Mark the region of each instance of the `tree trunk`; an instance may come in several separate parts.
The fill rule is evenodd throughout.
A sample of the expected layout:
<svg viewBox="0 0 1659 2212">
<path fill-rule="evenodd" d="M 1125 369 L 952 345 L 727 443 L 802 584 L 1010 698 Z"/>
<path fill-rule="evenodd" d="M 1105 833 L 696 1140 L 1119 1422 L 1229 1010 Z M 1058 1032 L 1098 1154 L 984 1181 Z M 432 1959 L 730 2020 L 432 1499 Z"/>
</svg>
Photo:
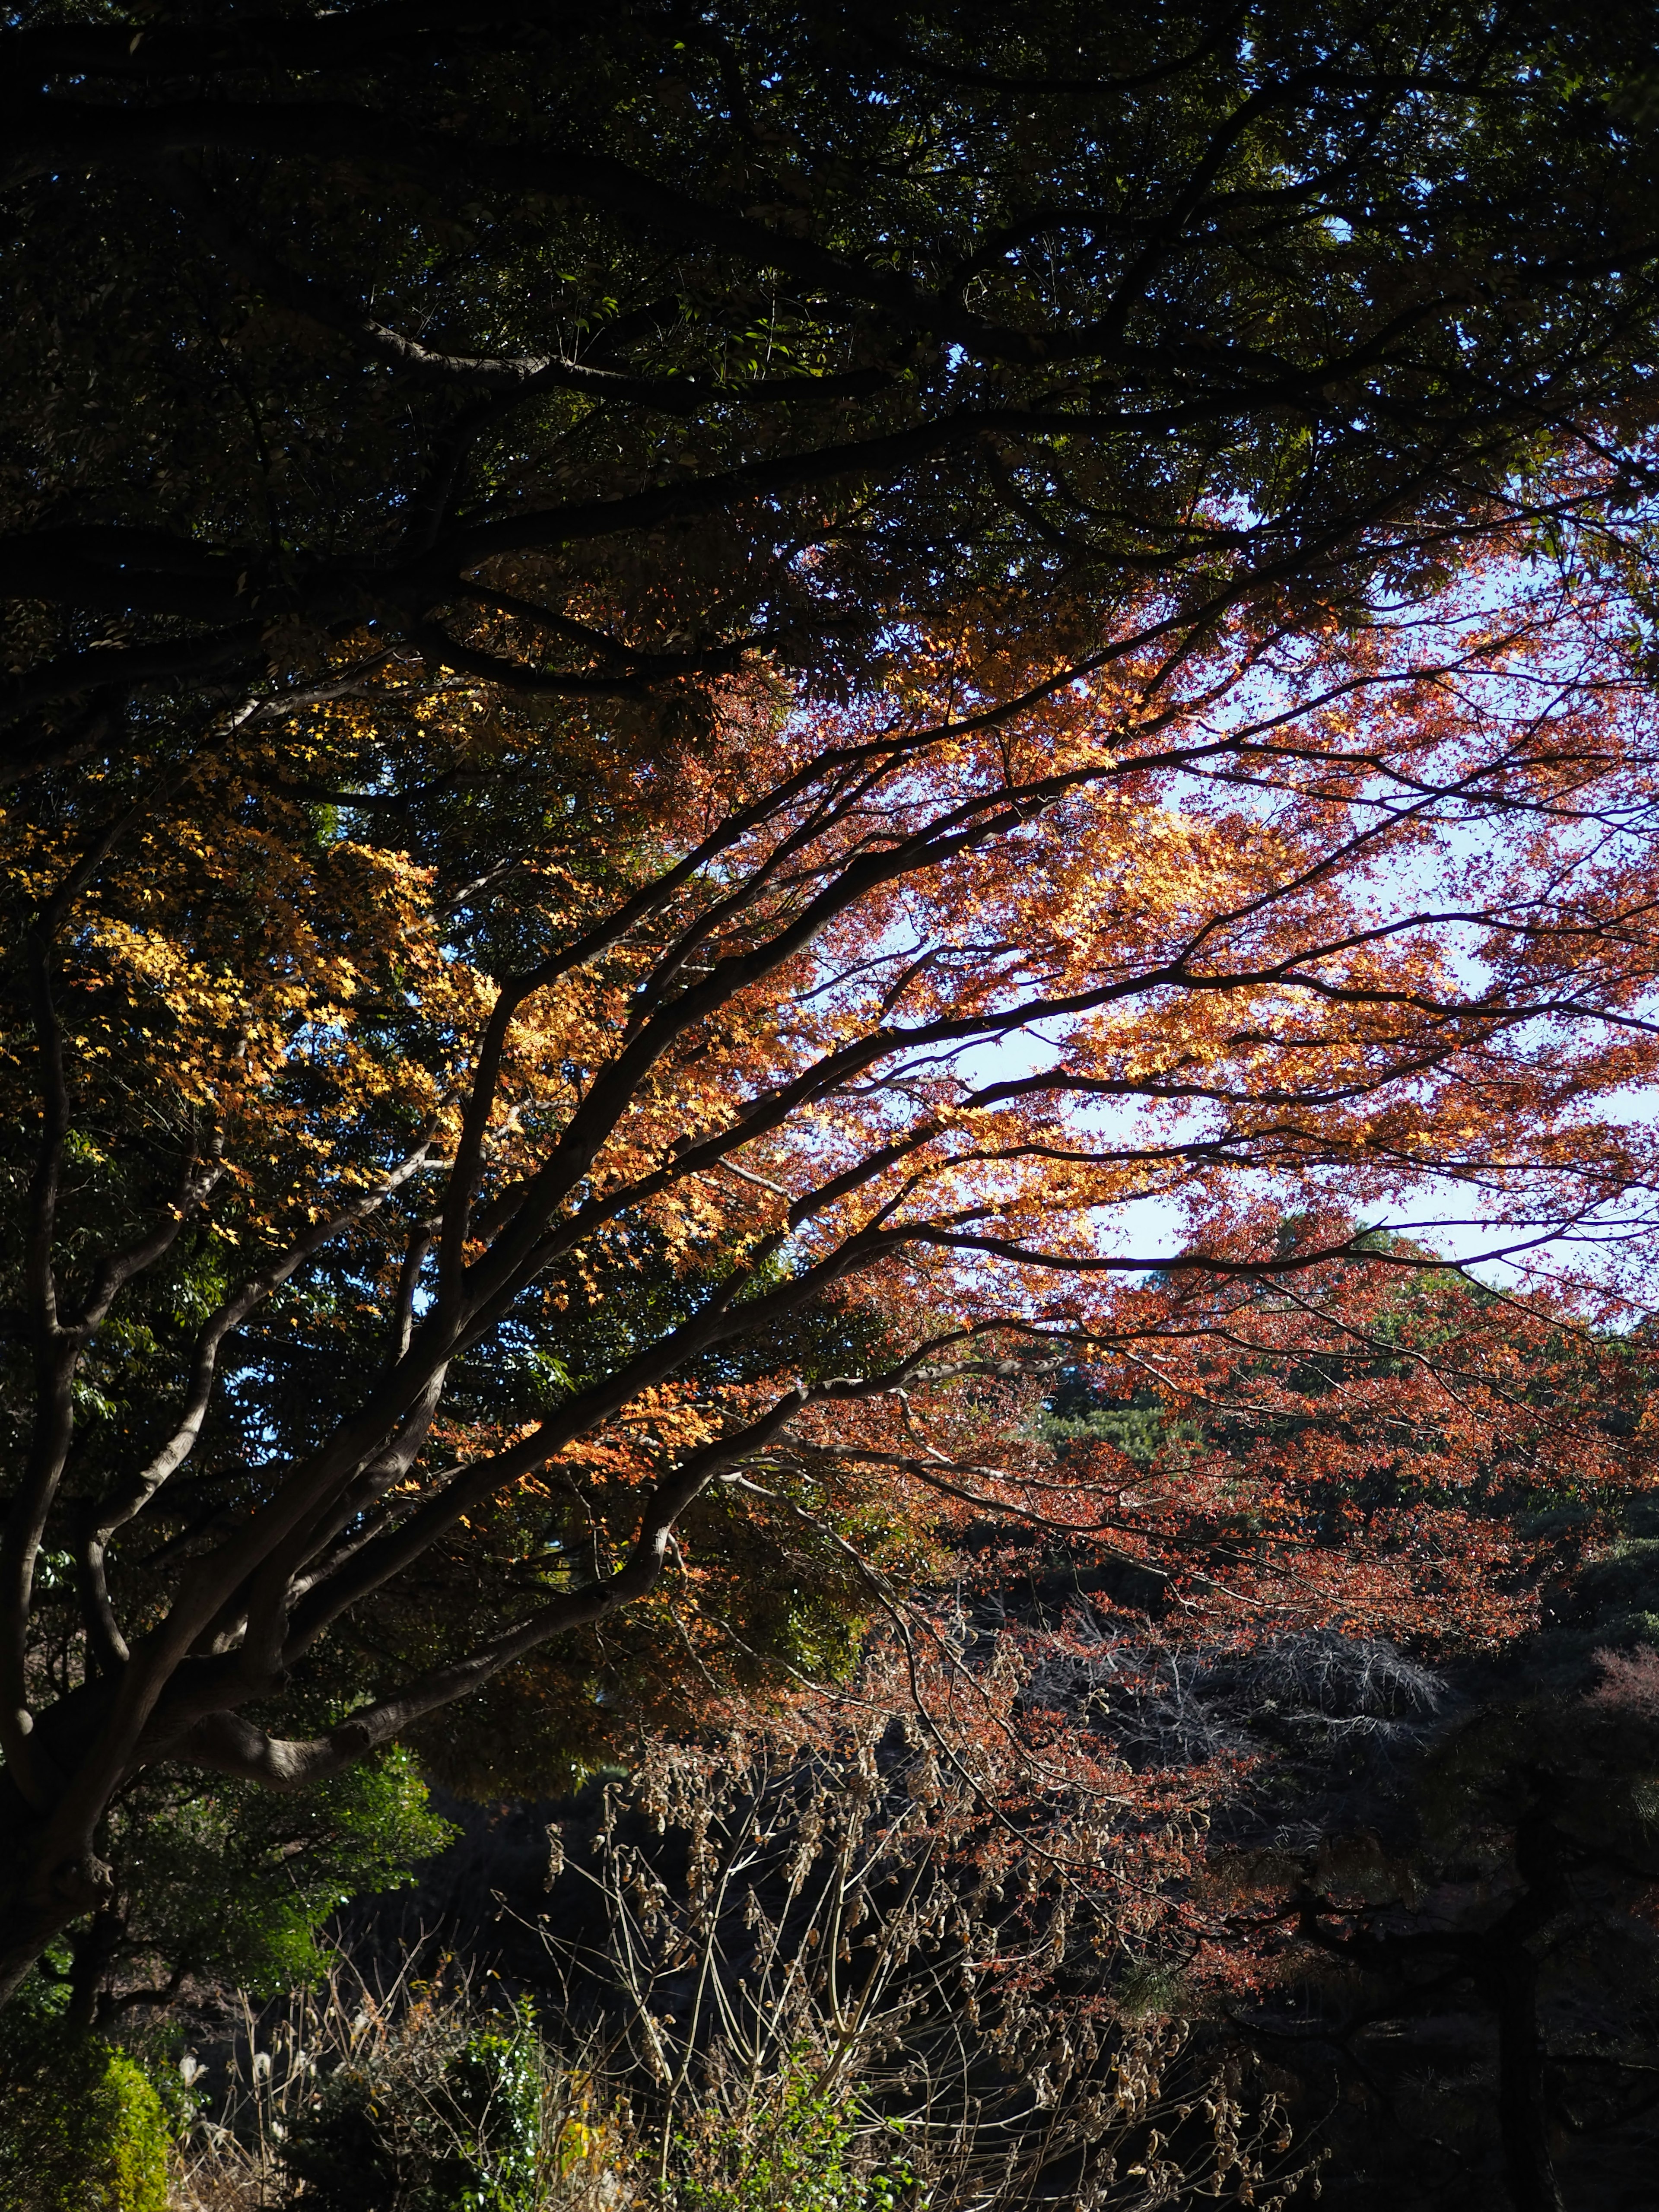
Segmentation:
<svg viewBox="0 0 1659 2212">
<path fill-rule="evenodd" d="M 0 2009 L 7 2004 L 52 1941 L 77 1923 L 109 1907 L 113 1885 L 111 1871 L 93 1856 L 47 1870 L 40 1863 L 41 1825 L 3 1773 L 0 1773 Z"/>
<path fill-rule="evenodd" d="M 1537 2024 L 1537 1963 L 1523 1943 L 1504 1944 L 1494 1977 L 1498 2030 L 1498 2106 L 1505 2178 L 1515 2212 L 1565 2212 L 1549 2149 L 1543 2051 Z"/>
<path fill-rule="evenodd" d="M 114 1906 L 106 1906 L 76 1932 L 71 1948 L 69 2023 L 80 2032 L 90 2033 L 98 2022 L 104 1980 L 125 1927 Z"/>
<path fill-rule="evenodd" d="M 73 1911 L 61 1910 L 54 1913 L 29 1908 L 13 1900 L 11 1909 L 0 1912 L 0 2008 L 3 2008 L 36 1965 L 54 1937 L 63 1933 L 78 1916 Z"/>
</svg>

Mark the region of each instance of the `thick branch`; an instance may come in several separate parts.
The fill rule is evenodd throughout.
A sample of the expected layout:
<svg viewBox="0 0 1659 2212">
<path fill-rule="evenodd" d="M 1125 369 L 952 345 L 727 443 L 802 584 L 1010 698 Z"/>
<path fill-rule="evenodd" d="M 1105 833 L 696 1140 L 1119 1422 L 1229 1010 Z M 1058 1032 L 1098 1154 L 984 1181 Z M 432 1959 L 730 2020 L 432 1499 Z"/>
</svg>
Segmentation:
<svg viewBox="0 0 1659 2212">
<path fill-rule="evenodd" d="M 352 1765 L 375 1747 L 392 1739 L 428 1712 L 477 1691 L 507 1666 L 557 1635 L 594 1622 L 649 1593 L 660 1578 L 677 1520 L 732 1462 L 771 1442 L 799 1412 L 808 1394 L 799 1387 L 746 1428 L 696 1453 L 649 1499 L 629 1558 L 611 1577 L 560 1596 L 525 1621 L 459 1662 L 430 1671 L 356 1712 L 324 1736 L 299 1743 L 273 1739 L 238 1715 L 217 1714 L 198 1724 L 172 1748 L 175 1757 L 283 1790 L 297 1789 Z"/>
</svg>

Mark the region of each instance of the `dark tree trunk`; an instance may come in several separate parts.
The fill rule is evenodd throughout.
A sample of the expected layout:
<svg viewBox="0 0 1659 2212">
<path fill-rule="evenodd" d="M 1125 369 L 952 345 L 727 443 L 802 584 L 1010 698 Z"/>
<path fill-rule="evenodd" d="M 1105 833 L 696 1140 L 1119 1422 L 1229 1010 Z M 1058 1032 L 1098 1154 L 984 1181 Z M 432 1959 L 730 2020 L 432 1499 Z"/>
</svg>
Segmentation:
<svg viewBox="0 0 1659 2212">
<path fill-rule="evenodd" d="M 7 2004 L 52 1942 L 88 1915 L 101 1915 L 110 1905 L 113 1883 L 109 1869 L 94 1856 L 46 1870 L 40 1860 L 41 1826 L 8 1778 L 0 1773 L 0 2009 Z"/>
<path fill-rule="evenodd" d="M 100 1996 L 106 1976 L 125 1926 L 114 1907 L 106 1907 L 77 1931 L 71 1946 L 69 2023 L 78 2031 L 89 2033 L 98 2023 L 100 2014 Z"/>
<path fill-rule="evenodd" d="M 1515 2212 L 1565 2212 L 1549 2147 L 1549 2109 L 1546 2093 L 1544 2054 L 1538 2023 L 1536 1961 L 1523 1944 L 1506 1944 L 1495 1963 L 1492 1979 L 1498 2026 L 1498 2111 L 1505 2178 Z"/>
<path fill-rule="evenodd" d="M 52 1941 L 71 1925 L 77 1916 L 72 1911 L 53 1911 L 33 1908 L 14 1899 L 0 1908 L 0 2008 L 3 2008 L 44 1954 Z"/>
</svg>

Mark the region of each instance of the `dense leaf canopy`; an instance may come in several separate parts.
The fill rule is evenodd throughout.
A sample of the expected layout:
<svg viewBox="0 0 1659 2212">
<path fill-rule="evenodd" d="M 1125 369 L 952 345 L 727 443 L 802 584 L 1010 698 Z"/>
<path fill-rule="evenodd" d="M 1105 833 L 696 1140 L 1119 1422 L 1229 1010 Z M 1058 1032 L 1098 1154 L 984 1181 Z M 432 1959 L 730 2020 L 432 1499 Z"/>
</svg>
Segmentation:
<svg viewBox="0 0 1659 2212">
<path fill-rule="evenodd" d="M 9 612 L 11 769 L 116 743 L 129 705 L 245 686 L 321 635 L 412 640 L 433 661 L 551 694 L 684 692 L 758 652 L 833 689 L 871 671 L 902 625 L 994 587 L 1004 625 L 1041 625 L 1079 659 L 1121 646 L 1118 613 L 1154 577 L 1170 587 L 1161 619 L 1212 621 L 1266 580 L 1313 601 L 1431 564 L 1452 534 L 1536 495 L 1535 467 L 1586 433 L 1617 453 L 1645 421 L 1656 184 L 1644 9 L 1077 5 L 900 10 L 757 4 L 550 9 L 446 3 L 331 10 L 26 9 L 1 37 L 12 312 L 0 357 L 0 568 Z"/>
<path fill-rule="evenodd" d="M 405 1735 L 459 1778 L 507 1787 L 848 1658 L 860 1614 L 920 1579 L 945 1532 L 994 1514 L 1110 1547 L 1188 1606 L 1496 1637 L 1525 1616 L 1536 1577 L 1492 1501 L 1626 1477 L 1626 1439 L 1603 1414 L 1564 1440 L 1559 1401 L 1622 1402 L 1598 1328 L 1630 1306 L 1566 1288 L 1522 1305 L 1509 1332 L 1389 1291 L 1434 1254 L 1362 1225 L 1431 1204 L 1516 1249 L 1555 1236 L 1638 1249 L 1659 1171 L 1631 1093 L 1653 1079 L 1655 751 L 1640 584 L 1655 136 L 1634 12 L 1245 11 L 986 14 L 488 8 L 37 12 L 6 32 L 15 317 L 0 401 L 12 714 L 0 1158 L 7 1180 L 6 1524 L 0 1542 L 0 1984 L 109 1893 L 100 1842 L 157 1773 L 299 1788 Z M 1109 1447 L 1055 1464 L 1036 1416 L 1057 1372 L 1085 1361 L 1172 1409 L 1237 1400 L 1249 1419 L 1148 1489 Z"/>
</svg>

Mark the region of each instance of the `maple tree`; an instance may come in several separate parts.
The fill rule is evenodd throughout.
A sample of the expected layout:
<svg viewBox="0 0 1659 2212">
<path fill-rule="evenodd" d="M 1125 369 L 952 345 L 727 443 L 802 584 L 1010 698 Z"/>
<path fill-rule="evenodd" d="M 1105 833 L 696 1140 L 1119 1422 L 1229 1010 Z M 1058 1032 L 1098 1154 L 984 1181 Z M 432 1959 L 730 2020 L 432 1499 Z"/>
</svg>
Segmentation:
<svg viewBox="0 0 1659 2212">
<path fill-rule="evenodd" d="M 1648 2075 L 1656 1884 L 1649 1808 L 1655 1754 L 1653 1486 L 1599 1483 L 1570 1450 L 1553 1474 L 1516 1450 L 1513 1431 L 1489 1468 L 1506 1490 L 1484 1508 L 1508 1540 L 1503 1568 L 1517 1590 L 1516 1537 L 1547 1565 L 1549 1601 L 1525 1634 L 1480 1646 L 1417 1632 L 1414 1660 L 1374 1632 L 1386 1608 L 1340 1632 L 1156 1646 L 1070 1637 L 1045 1673 L 1073 1719 L 1129 1751 L 1153 1745 L 1164 1759 L 1220 1753 L 1235 1769 L 1175 1910 L 1189 1917 L 1188 1960 L 1229 1990 L 1231 2020 L 1302 2075 L 1316 2104 L 1349 2092 L 1338 2163 L 1386 2188 L 1388 2172 L 1461 2196 L 1495 2166 L 1517 2212 L 1558 2212 L 1574 2191 L 1555 2171 L 1564 2124 L 1579 2136 L 1622 2130 L 1641 2112 Z M 1649 1399 L 1648 1351 L 1601 1347 L 1628 1387 L 1608 1394 L 1581 1371 L 1564 1431 L 1630 1442 L 1629 1382 Z M 1433 2078 L 1413 2095 L 1407 2082 L 1430 2046 L 1438 2047 Z M 1464 2100 L 1475 2081 L 1493 2093 L 1473 2106 Z M 1549 1362 L 1545 1396 L 1567 1379 Z"/>
<path fill-rule="evenodd" d="M 1638 644 L 1655 222 L 1644 14 L 1305 10 L 862 14 L 786 9 L 561 10 L 435 5 L 264 15 L 43 9 L 3 32 L 15 297 L 0 404 L 12 988 L 3 1053 L 14 1458 L 0 1560 L 5 1988 L 56 1933 L 106 1903 L 108 1813 L 159 1771 L 298 1788 L 400 1736 L 458 1782 L 510 1788 L 783 1677 L 836 1672 L 868 1608 L 914 1581 L 975 1516 L 1016 1514 L 1218 1615 L 1503 1632 L 1526 1613 L 1532 1567 L 1484 1500 L 1497 1439 L 1604 1480 L 1600 1431 L 1554 1432 L 1503 1378 L 1558 1325 L 1531 1308 L 1460 1396 L 1443 1329 L 1377 1292 L 1431 1255 L 1369 1240 L 1359 1218 L 1449 1184 L 1500 1242 L 1636 1236 L 1652 1168 L 1642 1126 L 1607 1110 L 1650 1073 L 1651 755 Z M 1243 1341 L 1249 1420 L 1140 1481 L 1109 1448 L 1045 1458 L 1034 1409 L 1066 1361 L 1200 1405 Z M 1355 1425 L 1308 1415 L 1297 1365 L 1310 1358 Z M 1492 565 L 1437 601 L 1478 538 Z"/>
<path fill-rule="evenodd" d="M 1588 2125 L 1615 2124 L 1646 2085 L 1648 2001 L 1653 1964 L 1652 1904 L 1659 1880 L 1648 1806 L 1656 1755 L 1652 1645 L 1627 1656 L 1602 1653 L 1604 1681 L 1587 1697 L 1547 1679 L 1507 1679 L 1449 1717 L 1409 1778 L 1415 1832 L 1407 1841 L 1347 1830 L 1312 1850 L 1260 1854 L 1239 1887 L 1255 1889 L 1240 1912 L 1261 1949 L 1270 1935 L 1281 1980 L 1303 1985 L 1304 2002 L 1263 2021 L 1295 2038 L 1346 2042 L 1379 2021 L 1408 2022 L 1475 2007 L 1490 2012 L 1496 2031 L 1496 2114 L 1506 2184 L 1516 2212 L 1563 2212 L 1554 2155 L 1563 2118 L 1589 2108 Z"/>
<path fill-rule="evenodd" d="M 1401 1273 L 1410 1252 L 1392 1241 L 1313 1274 L 1218 1285 L 1195 1270 L 1156 1329 L 1064 1382 L 1050 1430 L 1061 1457 L 1023 1524 L 988 1495 L 942 1618 L 918 1623 L 927 1760 L 892 1760 L 886 1786 L 930 1803 L 929 1763 L 974 1805 L 969 1881 L 1010 1896 L 996 1940 L 963 1968 L 964 1993 L 1026 1992 L 1059 1966 L 1108 2017 L 1152 1986 L 1161 2009 L 1222 2017 L 1302 2081 L 1302 2113 L 1340 2104 L 1338 2170 L 1397 2188 L 1442 2164 L 1464 2194 L 1487 2147 L 1517 2212 L 1562 2212 L 1553 2155 L 1560 2126 L 1619 2130 L 1639 2108 L 1648 2069 L 1656 1863 L 1650 1834 L 1656 1633 L 1651 1332 L 1605 1325 L 1619 1306 L 1535 1293 L 1520 1302 L 1443 1271 Z M 1413 2128 L 1395 2102 L 1431 2048 L 1436 2069 Z M 878 1711 L 902 1712 L 912 1679 L 859 1683 Z M 1495 2092 L 1478 2126 L 1458 2104 L 1471 2075 Z M 1367 2040 L 1383 2023 L 1406 2039 L 1434 2022 L 1434 2044 Z M 1491 2014 L 1492 2048 L 1468 2015 Z"/>
<path fill-rule="evenodd" d="M 372 707 L 310 693 L 149 754 L 25 786 L 9 822 L 30 1012 L 4 1057 L 25 1367 L 11 1370 L 18 1461 L 3 1538 L 9 1978 L 106 1892 L 96 1840 L 108 1807 L 157 1766 L 298 1788 L 411 1732 L 429 1759 L 508 1788 L 562 1738 L 579 1763 L 641 1712 L 682 1716 L 720 1691 L 831 1665 L 860 1601 L 925 1570 L 933 1528 L 994 1510 L 1134 1551 L 1159 1571 L 1287 1617 L 1462 1609 L 1472 1633 L 1500 1632 L 1506 1599 L 1486 1587 L 1503 1546 L 1455 1497 L 1502 1450 L 1504 1370 L 1536 1358 L 1543 1316 L 1490 1340 L 1481 1412 L 1460 1419 L 1444 1315 L 1366 1316 L 1358 1290 L 1428 1264 L 1355 1222 L 1428 1186 L 1469 1191 L 1498 1243 L 1641 1234 L 1650 1137 L 1602 1105 L 1645 1079 L 1652 1058 L 1650 701 L 1618 596 L 1518 558 L 1449 600 L 1309 635 L 1293 607 L 1176 657 L 1144 644 L 1085 681 L 977 626 L 914 641 L 892 682 L 836 710 L 732 678 L 714 728 L 665 752 L 590 714 L 526 722 L 489 686 L 389 664 Z M 1147 1491 L 1120 1454 L 1054 1473 L 1030 1416 L 1060 1364 L 1121 1359 L 1177 1397 L 1243 1344 L 1277 1419 L 1272 1368 L 1308 1357 L 1306 1284 L 1329 1283 L 1341 1405 L 1367 1404 L 1407 1472 L 1381 1496 L 1364 1425 L 1190 1468 L 1172 1495 Z M 1152 1202 L 1167 1225 L 1127 1243 L 1115 1223 Z"/>
</svg>

